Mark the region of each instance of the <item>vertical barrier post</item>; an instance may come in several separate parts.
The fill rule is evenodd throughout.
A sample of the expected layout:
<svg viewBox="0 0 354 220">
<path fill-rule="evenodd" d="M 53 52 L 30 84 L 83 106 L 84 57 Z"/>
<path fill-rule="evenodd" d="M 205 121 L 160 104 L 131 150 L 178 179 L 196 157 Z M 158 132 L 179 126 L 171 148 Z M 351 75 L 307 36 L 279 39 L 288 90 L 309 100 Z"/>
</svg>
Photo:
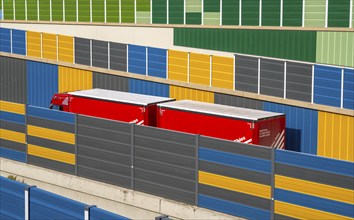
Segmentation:
<svg viewBox="0 0 354 220">
<path fill-rule="evenodd" d="M 195 205 L 197 206 L 199 203 L 198 199 L 199 189 L 199 183 L 198 185 L 199 179 L 199 142 L 200 136 L 198 133 L 195 137 Z"/>
<path fill-rule="evenodd" d="M 273 220 L 274 218 L 274 198 L 275 182 L 275 150 L 277 149 L 273 148 L 271 150 L 271 202 L 270 209 L 271 219 Z"/>
<path fill-rule="evenodd" d="M 89 220 L 90 218 L 90 209 L 94 207 L 96 207 L 96 205 L 89 205 L 85 207 L 84 214 L 84 220 Z"/>
<path fill-rule="evenodd" d="M 75 133 L 75 175 L 78 176 L 78 114 L 75 114 L 75 120 L 74 124 L 75 128 L 74 127 Z"/>
<path fill-rule="evenodd" d="M 134 189 L 134 137 L 135 133 L 134 135 L 134 129 L 135 125 L 133 122 L 131 125 L 131 189 Z"/>
<path fill-rule="evenodd" d="M 24 191 L 25 195 L 25 220 L 29 220 L 30 218 L 30 189 L 34 187 L 37 187 L 35 186 L 27 186 L 25 189 L 25 193 Z"/>
</svg>

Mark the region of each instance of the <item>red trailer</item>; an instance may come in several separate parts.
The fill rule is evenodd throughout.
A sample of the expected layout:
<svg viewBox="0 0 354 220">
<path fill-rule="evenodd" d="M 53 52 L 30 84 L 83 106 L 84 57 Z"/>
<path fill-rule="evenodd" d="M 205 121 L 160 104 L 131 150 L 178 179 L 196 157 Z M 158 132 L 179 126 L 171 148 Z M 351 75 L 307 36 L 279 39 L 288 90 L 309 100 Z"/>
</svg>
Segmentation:
<svg viewBox="0 0 354 220">
<path fill-rule="evenodd" d="M 260 145 L 283 149 L 285 144 L 285 115 L 278 113 L 234 107 L 222 105 L 205 103 L 186 100 L 158 104 L 157 127 L 167 129 L 213 137 L 240 142 Z"/>
<path fill-rule="evenodd" d="M 157 108 L 156 104 L 171 101 L 175 99 L 129 93 L 102 89 L 92 89 L 90 90 L 85 90 L 66 93 L 56 94 L 52 97 L 51 104 L 51 108 L 57 106 L 60 110 L 80 114 L 91 116 L 98 117 L 143 125 L 156 126 L 156 114 Z"/>
</svg>

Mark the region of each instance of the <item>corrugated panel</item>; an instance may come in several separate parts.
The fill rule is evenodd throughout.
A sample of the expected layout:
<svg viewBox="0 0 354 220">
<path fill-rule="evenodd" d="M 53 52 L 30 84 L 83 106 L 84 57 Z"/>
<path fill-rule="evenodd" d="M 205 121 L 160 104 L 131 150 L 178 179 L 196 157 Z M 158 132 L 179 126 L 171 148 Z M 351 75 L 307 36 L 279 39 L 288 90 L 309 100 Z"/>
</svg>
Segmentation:
<svg viewBox="0 0 354 220">
<path fill-rule="evenodd" d="M 176 80 L 186 82 L 188 81 L 188 53 L 179 51 L 169 50 L 168 53 L 168 79 L 172 80 Z"/>
<path fill-rule="evenodd" d="M 104 22 L 105 20 L 105 1 L 103 0 L 93 0 L 92 3 L 92 22 Z"/>
<path fill-rule="evenodd" d="M 12 52 L 16 54 L 26 55 L 26 32 L 21 30 L 17 30 L 13 29 L 12 32 Z M 1 40 L 2 42 L 2 39 Z"/>
<path fill-rule="evenodd" d="M 302 24 L 303 0 L 283 0 L 283 26 L 302 26 Z"/>
<path fill-rule="evenodd" d="M 128 92 L 129 90 L 129 82 L 128 78 L 112 75 L 102 73 L 94 72 L 93 75 L 93 88 L 99 88 L 111 90 L 121 91 Z"/>
<path fill-rule="evenodd" d="M 291 99 L 308 102 L 311 102 L 312 90 L 312 65 L 292 62 L 286 62 L 286 97 L 287 99 Z"/>
<path fill-rule="evenodd" d="M 51 8 L 52 12 L 52 21 L 63 21 L 63 4 L 64 0 L 52 0 Z"/>
<path fill-rule="evenodd" d="M 65 21 L 77 21 L 77 17 L 76 14 L 77 16 L 76 7 L 76 1 L 67 0 L 63 0 L 66 2 L 64 2 L 65 6 Z"/>
<path fill-rule="evenodd" d="M 260 93 L 266 95 L 274 96 L 279 97 L 284 97 L 284 62 L 275 60 L 265 59 L 261 58 L 263 59 L 260 59 Z"/>
<path fill-rule="evenodd" d="M 134 0 L 121 0 L 121 22 L 124 23 L 134 23 L 135 19 L 134 2 Z"/>
<path fill-rule="evenodd" d="M 163 0 L 155 0 L 153 1 L 152 2 L 152 23 L 157 24 L 167 24 L 167 1 Z"/>
<path fill-rule="evenodd" d="M 77 1 L 78 7 L 78 21 L 83 22 L 90 22 L 90 0 L 79 0 Z"/>
<path fill-rule="evenodd" d="M 58 66 L 49 64 L 39 63 L 40 62 L 27 61 L 27 104 L 47 108 L 50 104 L 51 99 L 54 94 L 58 92 Z"/>
<path fill-rule="evenodd" d="M 145 75 L 147 72 L 147 68 L 146 63 L 147 65 L 146 54 L 146 47 L 143 46 L 131 45 L 129 43 L 128 48 L 128 72 L 140 74 Z"/>
<path fill-rule="evenodd" d="M 126 44 L 114 43 L 110 42 L 110 69 L 112 69 L 126 72 L 127 70 L 127 46 Z"/>
<path fill-rule="evenodd" d="M 239 0 L 223 0 L 222 3 L 222 24 L 225 25 L 238 25 L 239 23 Z"/>
<path fill-rule="evenodd" d="M 170 85 L 170 98 L 174 98 L 177 100 L 182 100 L 187 99 L 196 101 L 200 101 L 205 102 L 214 103 L 214 94 L 215 93 L 198 90 L 187 88 L 175 86 Z"/>
<path fill-rule="evenodd" d="M 24 192 L 27 185 L 23 183 L 5 178 L 7 177 L 0 176 L 0 216 L 1 219 L 24 219 L 25 217 L 25 196 Z"/>
<path fill-rule="evenodd" d="M 38 1 L 36 0 L 27 0 L 27 18 L 28 20 L 32 20 L 37 21 L 38 19 L 37 14 L 38 16 L 37 9 L 37 5 Z"/>
<path fill-rule="evenodd" d="M 169 24 L 183 24 L 184 22 L 184 0 L 170 0 L 169 3 Z"/>
<path fill-rule="evenodd" d="M 62 35 L 58 35 L 58 59 L 59 61 L 73 63 L 73 57 L 74 53 L 73 51 L 74 41 L 73 37 Z"/>
<path fill-rule="evenodd" d="M 92 66 L 104 68 L 108 69 L 108 42 L 95 40 L 92 40 Z"/>
<path fill-rule="evenodd" d="M 54 34 L 42 33 L 42 57 L 47 59 L 56 60 L 57 60 L 57 35 Z"/>
<path fill-rule="evenodd" d="M 235 60 L 235 89 L 237 90 L 256 93 L 258 92 L 258 58 L 238 55 L 236 55 Z"/>
<path fill-rule="evenodd" d="M 281 0 L 265 0 L 263 1 L 262 2 L 262 26 L 280 26 L 280 15 L 281 7 L 280 9 L 281 4 Z"/>
<path fill-rule="evenodd" d="M 210 55 L 198 54 L 194 53 L 190 53 L 190 59 L 189 63 L 190 67 L 190 74 L 189 72 L 190 83 L 200 84 L 209 86 L 210 84 Z"/>
<path fill-rule="evenodd" d="M 260 6 L 259 1 L 261 0 L 249 0 L 245 1 L 242 1 L 242 25 L 249 26 L 258 26 L 259 24 L 259 14 L 260 10 L 259 9 Z"/>
<path fill-rule="evenodd" d="M 353 109 L 354 111 L 354 70 L 352 69 L 344 69 L 343 95 L 343 106 L 344 108 Z"/>
<path fill-rule="evenodd" d="M 341 65 L 350 67 L 354 67 L 354 32 L 317 32 L 317 44 L 316 63 L 324 63 L 328 64 Z"/>
<path fill-rule="evenodd" d="M 169 97 L 169 85 L 165 84 L 147 81 L 135 79 L 129 79 L 129 92 L 131 93 L 135 93 L 149 95 L 165 97 Z"/>
<path fill-rule="evenodd" d="M 26 19 L 25 14 L 25 1 L 23 0 L 15 0 L 15 20 L 24 20 Z"/>
<path fill-rule="evenodd" d="M 219 93 L 215 93 L 215 104 L 229 105 L 232 106 L 247 108 L 261 110 L 263 110 L 263 101 L 241 97 L 223 94 Z"/>
<path fill-rule="evenodd" d="M 305 23 L 304 21 L 305 27 L 325 27 L 326 7 L 326 0 L 308 0 L 306 1 L 305 2 Z"/>
<path fill-rule="evenodd" d="M 351 13 L 350 9 L 350 5 L 351 1 L 349 0 L 343 0 L 339 1 L 333 0 L 329 0 L 328 3 L 328 27 L 349 27 L 350 19 L 350 13 Z"/>
<path fill-rule="evenodd" d="M 39 1 L 39 20 L 44 21 L 50 21 L 50 0 L 43 0 Z"/>
<path fill-rule="evenodd" d="M 279 104 L 264 102 L 264 110 L 267 111 L 277 112 L 286 114 L 286 149 L 312 154 L 317 154 L 317 135 L 318 127 L 317 125 L 319 120 L 317 111 L 308 109 L 290 106 Z"/>
<path fill-rule="evenodd" d="M 11 29 L 4 28 L 0 28 L 0 51 L 3 52 L 11 53 Z"/>
<path fill-rule="evenodd" d="M 27 74 L 27 66 L 25 60 L 10 58 L 0 56 L 0 70 L 1 74 L 0 87 L 0 100 L 19 103 L 26 103 L 27 95 L 27 86 L 26 82 Z"/>
<path fill-rule="evenodd" d="M 314 103 L 319 104 L 327 105 L 337 107 L 341 107 L 341 70 L 340 68 L 324 66 L 316 65 L 314 67 Z"/>
<path fill-rule="evenodd" d="M 58 92 L 68 92 L 80 90 L 92 89 L 92 73 L 93 72 L 84 70 L 71 68 L 69 67 L 65 67 L 59 66 L 58 77 Z"/>
<path fill-rule="evenodd" d="M 74 37 L 75 47 L 75 63 L 89 66 L 91 65 L 90 54 L 90 47 L 91 49 L 90 40 L 88 39 Z"/>
<path fill-rule="evenodd" d="M 120 8 L 119 1 L 113 0 L 106 0 L 106 21 L 109 22 L 119 22 L 119 15 L 120 17 L 119 8 Z"/>
<path fill-rule="evenodd" d="M 92 220 L 110 219 L 121 220 L 128 220 L 130 219 L 123 216 L 110 212 L 107 211 L 96 207 L 91 207 L 90 210 L 89 215 L 90 213 L 89 219 Z"/>
<path fill-rule="evenodd" d="M 353 150 L 354 142 L 353 134 L 354 132 L 354 117 L 341 115 L 337 114 L 323 112 L 319 112 L 318 129 L 318 149 L 317 154 L 319 155 L 337 159 L 345 160 L 354 161 L 354 148 Z"/>
<path fill-rule="evenodd" d="M 37 32 L 35 32 L 27 31 L 27 55 L 30 56 L 37 57 L 41 57 L 42 53 L 41 52 L 41 33 Z"/>
<path fill-rule="evenodd" d="M 213 56 L 212 59 L 212 86 L 215 87 L 223 88 L 228 89 L 233 89 L 233 70 L 234 66 L 233 62 L 234 62 L 232 58 L 229 58 L 217 56 Z"/>
<path fill-rule="evenodd" d="M 167 51 L 166 49 L 154 48 L 148 47 L 148 75 L 162 78 L 166 78 L 166 61 Z"/>
</svg>

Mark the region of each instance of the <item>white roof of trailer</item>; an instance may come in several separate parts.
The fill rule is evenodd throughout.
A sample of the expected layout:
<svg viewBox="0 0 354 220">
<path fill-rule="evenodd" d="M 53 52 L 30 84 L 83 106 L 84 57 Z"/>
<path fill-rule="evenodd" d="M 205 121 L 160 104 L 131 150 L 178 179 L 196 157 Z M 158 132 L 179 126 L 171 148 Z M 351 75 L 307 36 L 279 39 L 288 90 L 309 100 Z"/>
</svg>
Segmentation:
<svg viewBox="0 0 354 220">
<path fill-rule="evenodd" d="M 116 102 L 120 102 L 138 105 L 147 105 L 155 103 L 159 103 L 173 100 L 175 99 L 155 96 L 137 94 L 124 92 L 109 90 L 101 89 L 95 88 L 97 89 L 84 90 L 72 92 L 68 92 L 68 94 L 83 97 L 112 101 Z"/>
<path fill-rule="evenodd" d="M 285 115 L 282 113 L 276 113 L 258 110 L 249 109 L 237 107 L 223 105 L 200 102 L 188 100 L 182 100 L 180 101 L 170 102 L 158 104 L 158 106 L 168 108 L 202 113 L 221 116 L 255 121 L 268 118 L 280 116 Z"/>
</svg>

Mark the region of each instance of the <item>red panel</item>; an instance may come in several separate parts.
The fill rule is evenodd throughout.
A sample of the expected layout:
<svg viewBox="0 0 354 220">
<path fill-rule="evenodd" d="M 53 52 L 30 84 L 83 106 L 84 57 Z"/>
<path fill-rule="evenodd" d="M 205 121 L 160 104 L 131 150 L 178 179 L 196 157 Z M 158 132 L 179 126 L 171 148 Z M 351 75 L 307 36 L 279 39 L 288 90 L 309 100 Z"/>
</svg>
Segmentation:
<svg viewBox="0 0 354 220">
<path fill-rule="evenodd" d="M 258 144 L 260 145 L 273 147 L 279 149 L 284 149 L 285 147 L 285 117 L 276 117 L 278 118 L 274 118 L 266 120 L 261 121 L 257 123 L 257 130 L 260 131 L 256 134 L 258 138 L 259 136 Z"/>
</svg>

